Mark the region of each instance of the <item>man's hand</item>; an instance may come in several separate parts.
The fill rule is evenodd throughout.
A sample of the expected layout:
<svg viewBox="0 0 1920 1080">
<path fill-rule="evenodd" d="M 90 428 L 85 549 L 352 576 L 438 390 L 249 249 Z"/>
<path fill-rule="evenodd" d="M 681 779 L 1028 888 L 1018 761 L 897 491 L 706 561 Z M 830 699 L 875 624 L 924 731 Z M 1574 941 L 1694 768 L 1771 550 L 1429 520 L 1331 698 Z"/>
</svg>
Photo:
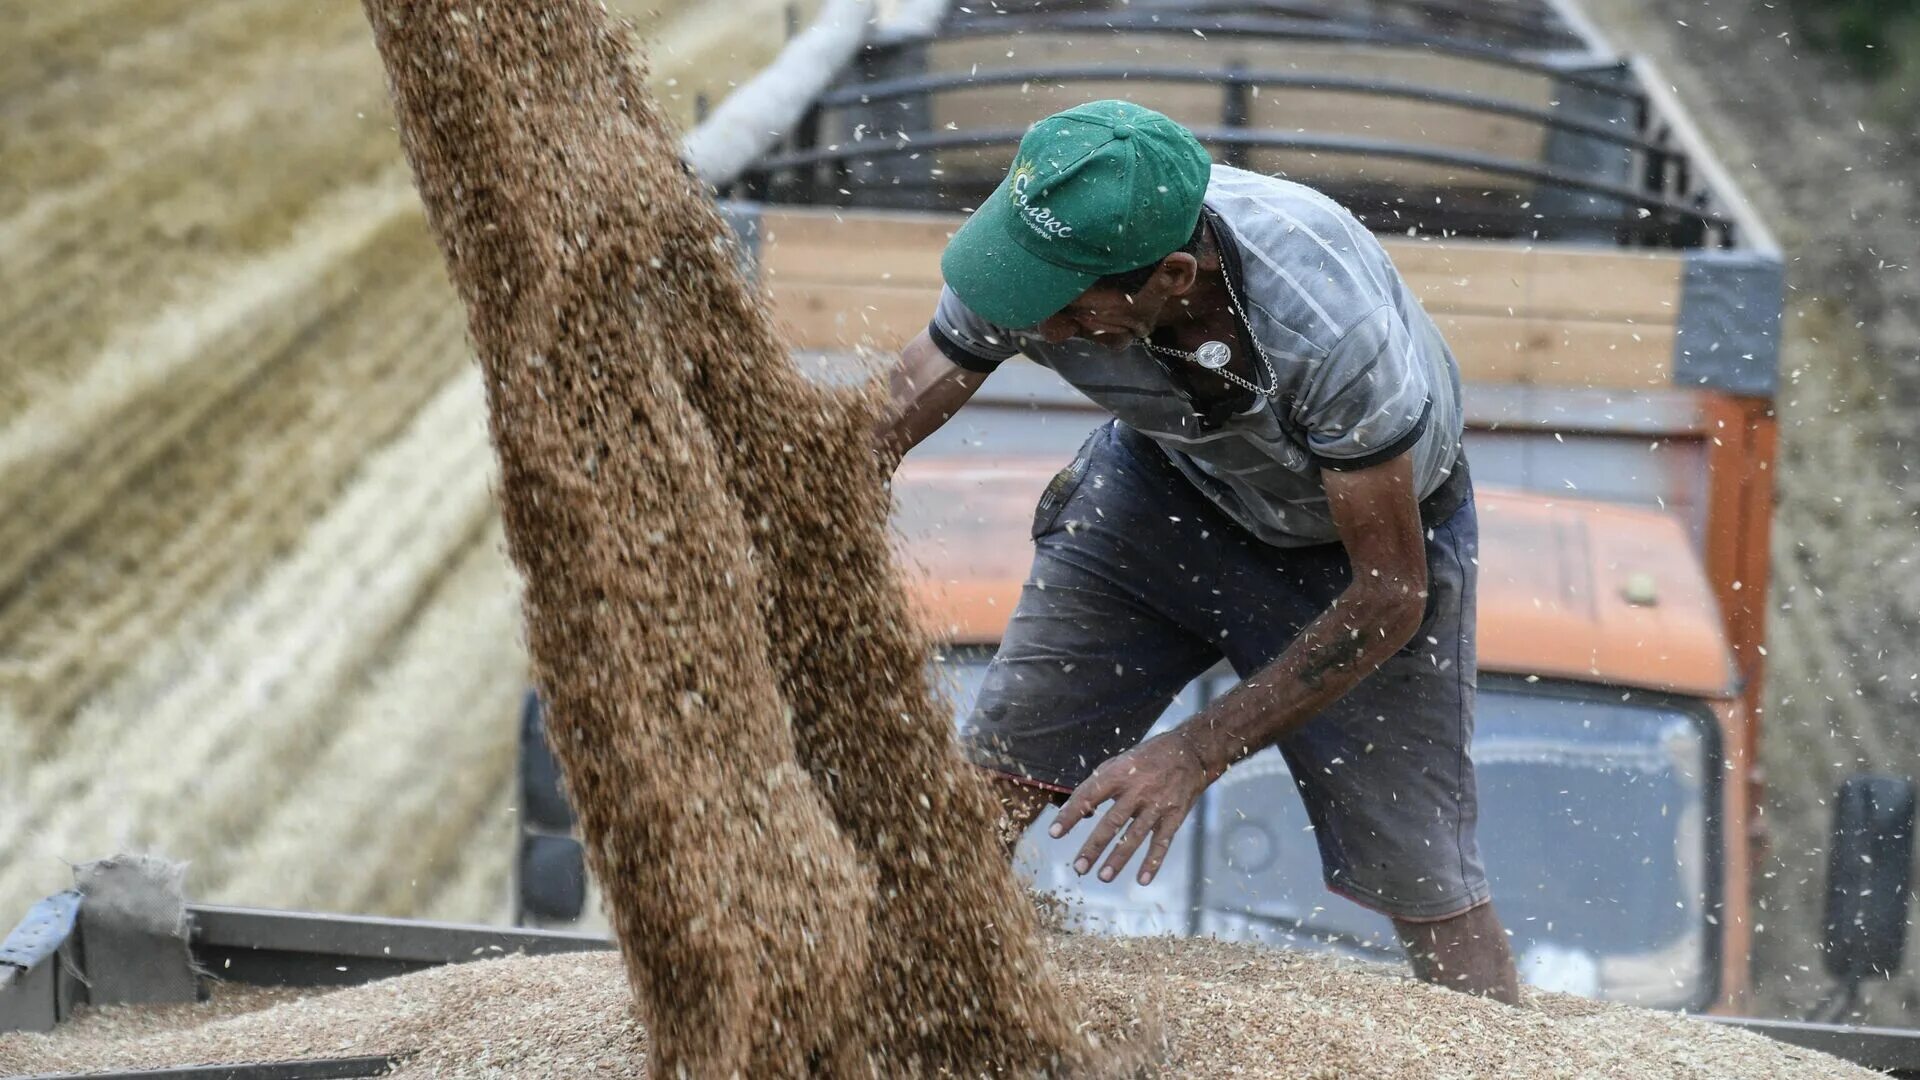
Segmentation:
<svg viewBox="0 0 1920 1080">
<path fill-rule="evenodd" d="M 1105 762 L 1072 793 L 1048 830 L 1055 839 L 1065 835 L 1105 803 L 1112 802 L 1075 859 L 1074 870 L 1083 875 L 1090 871 L 1111 842 L 1120 838 L 1099 874 L 1101 881 L 1114 881 L 1146 839 L 1152 838 L 1137 878 L 1140 885 L 1151 884 L 1166 855 L 1173 837 L 1217 772 L 1210 771 L 1185 732 L 1167 732 Z"/>
</svg>

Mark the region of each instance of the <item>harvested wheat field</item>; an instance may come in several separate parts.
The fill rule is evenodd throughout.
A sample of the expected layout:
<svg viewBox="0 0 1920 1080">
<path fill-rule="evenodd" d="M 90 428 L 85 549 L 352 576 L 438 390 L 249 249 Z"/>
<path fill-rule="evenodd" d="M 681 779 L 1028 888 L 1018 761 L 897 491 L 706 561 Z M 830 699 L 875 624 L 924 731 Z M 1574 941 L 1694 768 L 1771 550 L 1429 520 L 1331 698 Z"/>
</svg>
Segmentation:
<svg viewBox="0 0 1920 1080">
<path fill-rule="evenodd" d="M 0 49 L 0 311 L 0 504 L 0 768 L 0 912 L 10 917 L 71 879 L 66 863 L 120 850 L 156 850 L 191 862 L 190 889 L 208 901 L 488 921 L 505 914 L 515 710 L 526 676 L 515 580 L 501 549 L 480 385 L 463 338 L 463 318 L 425 226 L 396 141 L 379 60 L 358 5 L 287 0 L 77 0 L 14 6 Z M 653 85 L 677 120 L 690 121 L 696 92 L 717 100 L 780 48 L 785 3 L 614 0 L 652 42 Z"/>
<path fill-rule="evenodd" d="M 1532 994 L 1526 1008 L 1513 1009 L 1411 982 L 1376 968 L 1205 940 L 1064 938 L 1054 937 L 1051 950 L 1065 988 L 1081 997 L 1092 1032 L 1125 1037 L 1140 1015 L 1151 1016 L 1165 1034 L 1156 1075 L 1187 1077 L 1377 1078 L 1381 1080 L 1651 1078 L 1865 1078 L 1878 1075 L 1832 1058 L 1682 1017 L 1551 994 Z M 127 1010 L 96 1010 L 57 1034 L 0 1036 L 0 1073 L 383 1053 L 412 1054 L 394 1076 L 645 1076 L 645 1035 L 633 1019 L 618 957 L 606 953 L 535 958 L 513 958 L 456 966 L 293 1001 L 260 1000 L 261 1011 L 234 1017 L 231 1001 L 169 1015 L 175 1030 L 155 1034 L 156 1025 Z"/>
</svg>

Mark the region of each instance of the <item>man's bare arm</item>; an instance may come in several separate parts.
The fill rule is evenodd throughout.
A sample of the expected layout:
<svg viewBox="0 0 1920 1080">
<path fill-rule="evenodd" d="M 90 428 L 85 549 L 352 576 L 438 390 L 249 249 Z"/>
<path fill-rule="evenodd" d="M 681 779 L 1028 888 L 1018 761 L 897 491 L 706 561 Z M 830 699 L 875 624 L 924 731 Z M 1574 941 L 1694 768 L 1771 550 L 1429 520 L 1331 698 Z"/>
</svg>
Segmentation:
<svg viewBox="0 0 1920 1080">
<path fill-rule="evenodd" d="M 1334 520 L 1355 575 L 1328 610 L 1312 621 L 1278 658 L 1190 722 L 1193 746 L 1212 777 L 1247 755 L 1278 742 L 1346 693 L 1412 639 L 1424 616 L 1428 584 L 1424 532 L 1414 487 L 1410 454 L 1378 465 L 1353 471 L 1326 471 L 1323 476 Z"/>
<path fill-rule="evenodd" d="M 1424 539 L 1408 455 L 1365 469 L 1324 474 L 1334 518 L 1354 572 L 1354 581 L 1273 662 L 1182 725 L 1104 763 L 1071 794 L 1049 829 L 1058 838 L 1111 801 L 1076 857 L 1076 872 L 1089 873 L 1111 843 L 1113 848 L 1100 872 L 1101 880 L 1113 880 L 1144 842 L 1149 846 L 1137 880 L 1144 886 L 1157 874 L 1177 830 L 1205 789 L 1235 762 L 1287 736 L 1349 690 L 1410 640 L 1422 621 L 1428 584 Z"/>
<path fill-rule="evenodd" d="M 909 451 L 936 431 L 973 396 L 987 376 L 959 367 L 943 354 L 924 330 L 903 348 L 898 364 L 889 376 L 889 405 L 873 429 L 874 448 L 892 466 Z"/>
</svg>

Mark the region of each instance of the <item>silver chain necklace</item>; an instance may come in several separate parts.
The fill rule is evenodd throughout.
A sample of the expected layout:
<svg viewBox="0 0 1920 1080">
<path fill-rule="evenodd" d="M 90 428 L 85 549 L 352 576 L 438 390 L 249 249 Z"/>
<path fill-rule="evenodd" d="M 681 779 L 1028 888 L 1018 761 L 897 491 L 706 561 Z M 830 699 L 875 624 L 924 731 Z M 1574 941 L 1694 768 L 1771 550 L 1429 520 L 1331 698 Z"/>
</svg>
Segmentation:
<svg viewBox="0 0 1920 1080">
<path fill-rule="evenodd" d="M 1265 370 L 1269 387 L 1262 388 L 1239 377 L 1226 369 L 1231 359 L 1231 349 L 1225 342 L 1207 340 L 1192 352 L 1155 344 L 1144 337 L 1140 341 L 1150 351 L 1159 355 L 1190 362 L 1228 381 L 1261 397 L 1270 397 L 1277 388 L 1277 376 L 1273 367 L 1244 312 L 1230 275 L 1223 264 L 1222 275 L 1229 297 L 1232 311 L 1241 326 L 1245 326 L 1255 351 Z"/>
</svg>

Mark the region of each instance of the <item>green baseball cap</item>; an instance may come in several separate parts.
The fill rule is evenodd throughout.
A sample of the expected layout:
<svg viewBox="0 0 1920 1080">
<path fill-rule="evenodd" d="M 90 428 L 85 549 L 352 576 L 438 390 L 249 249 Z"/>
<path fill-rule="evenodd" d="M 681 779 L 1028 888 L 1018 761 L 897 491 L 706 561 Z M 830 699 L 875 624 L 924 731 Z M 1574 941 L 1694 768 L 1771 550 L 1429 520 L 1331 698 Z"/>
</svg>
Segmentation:
<svg viewBox="0 0 1920 1080">
<path fill-rule="evenodd" d="M 940 261 L 944 281 L 972 311 L 991 323 L 1012 329 L 1030 327 L 1059 312 L 1103 275 L 1128 271 L 1153 263 L 1185 245 L 1197 224 L 1211 164 L 1207 151 L 1188 130 L 1156 111 L 1123 100 L 1103 100 L 1082 105 L 1040 120 L 1024 135 L 1009 175 L 951 238 Z"/>
</svg>

